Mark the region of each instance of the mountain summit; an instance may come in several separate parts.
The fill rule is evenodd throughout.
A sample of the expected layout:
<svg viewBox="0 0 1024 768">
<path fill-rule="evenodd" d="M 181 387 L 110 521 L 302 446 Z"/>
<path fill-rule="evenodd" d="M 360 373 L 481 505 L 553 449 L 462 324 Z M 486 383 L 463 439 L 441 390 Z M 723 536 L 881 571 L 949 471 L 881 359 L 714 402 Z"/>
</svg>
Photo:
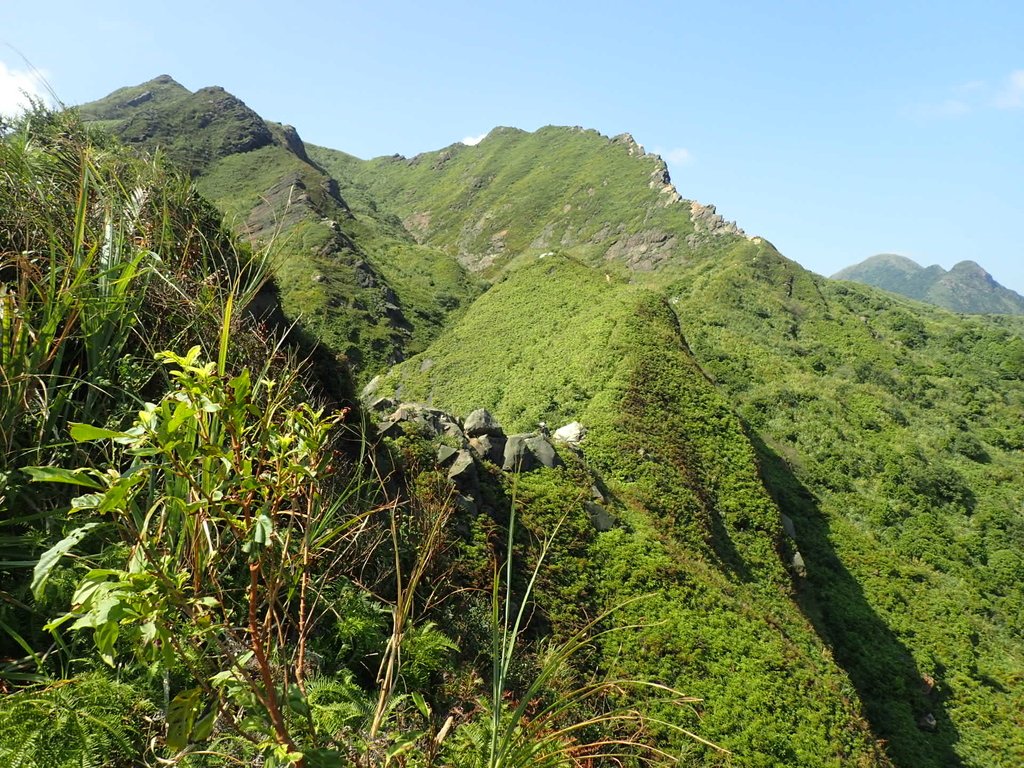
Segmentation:
<svg viewBox="0 0 1024 768">
<path fill-rule="evenodd" d="M 832 279 L 847 280 L 874 286 L 961 313 L 976 314 L 1024 314 L 1024 297 L 1000 284 L 977 263 L 967 260 L 957 263 L 948 271 L 937 265 L 923 267 L 911 259 L 895 254 L 878 254 L 834 274 Z"/>
</svg>

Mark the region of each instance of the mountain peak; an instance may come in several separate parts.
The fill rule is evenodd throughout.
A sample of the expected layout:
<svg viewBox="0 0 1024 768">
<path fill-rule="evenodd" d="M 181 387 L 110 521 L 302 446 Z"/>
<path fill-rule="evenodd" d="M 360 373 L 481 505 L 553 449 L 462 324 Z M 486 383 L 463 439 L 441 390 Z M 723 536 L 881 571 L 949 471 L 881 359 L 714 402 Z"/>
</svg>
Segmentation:
<svg viewBox="0 0 1024 768">
<path fill-rule="evenodd" d="M 907 257 L 895 254 L 878 254 L 834 274 L 831 278 L 863 283 L 958 312 L 973 314 L 1024 314 L 1024 297 L 998 283 L 983 267 L 971 260 L 964 260 L 957 263 L 948 271 L 936 264 L 925 268 Z"/>
</svg>

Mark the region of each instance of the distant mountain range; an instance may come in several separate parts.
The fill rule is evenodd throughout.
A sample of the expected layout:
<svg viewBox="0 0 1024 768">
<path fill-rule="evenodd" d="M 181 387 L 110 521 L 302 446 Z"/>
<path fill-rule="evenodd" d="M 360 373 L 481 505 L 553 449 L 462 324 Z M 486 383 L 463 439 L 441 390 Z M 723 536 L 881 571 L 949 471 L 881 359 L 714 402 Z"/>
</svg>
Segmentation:
<svg viewBox="0 0 1024 768">
<path fill-rule="evenodd" d="M 980 314 L 1024 314 L 1024 297 L 1000 284 L 984 269 L 975 262 L 967 260 L 957 263 L 948 271 L 937 265 L 923 267 L 909 258 L 895 254 L 878 254 L 834 274 L 833 279 L 848 280 L 873 286 L 961 313 Z"/>
</svg>

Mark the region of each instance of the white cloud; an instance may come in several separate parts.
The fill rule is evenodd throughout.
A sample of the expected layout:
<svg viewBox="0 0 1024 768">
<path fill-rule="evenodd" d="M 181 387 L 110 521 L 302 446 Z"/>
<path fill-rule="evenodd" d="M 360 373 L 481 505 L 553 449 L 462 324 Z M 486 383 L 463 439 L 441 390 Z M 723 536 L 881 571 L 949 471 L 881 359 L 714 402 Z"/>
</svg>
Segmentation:
<svg viewBox="0 0 1024 768">
<path fill-rule="evenodd" d="M 462 139 L 461 142 L 462 143 L 469 146 L 475 146 L 486 137 L 487 133 L 484 133 L 474 137 L 472 136 L 468 136 Z"/>
<path fill-rule="evenodd" d="M 913 111 L 919 116 L 927 118 L 955 118 L 968 114 L 973 108 L 971 104 L 964 100 L 960 99 L 951 98 L 937 103 L 925 104 L 918 105 Z"/>
<path fill-rule="evenodd" d="M 664 160 L 672 165 L 679 166 L 690 164 L 694 159 L 692 153 L 687 149 L 681 147 L 666 149 L 659 146 L 652 149 L 653 153 L 658 155 Z"/>
<path fill-rule="evenodd" d="M 663 158 L 670 163 L 678 165 L 684 165 L 690 163 L 693 159 L 691 152 L 687 148 L 672 148 L 663 154 Z"/>
<path fill-rule="evenodd" d="M 0 115 L 6 115 L 10 116 L 20 112 L 29 104 L 25 93 L 45 100 L 45 91 L 40 73 L 14 69 L 9 69 L 4 62 L 0 60 Z"/>
<path fill-rule="evenodd" d="M 1024 107 L 1024 68 L 1011 72 L 993 100 L 993 106 L 999 109 L 1016 109 Z"/>
<path fill-rule="evenodd" d="M 999 86 L 983 80 L 975 80 L 967 81 L 950 88 L 948 98 L 940 101 L 917 104 L 910 108 L 910 113 L 923 118 L 957 118 L 976 111 L 991 109 L 1010 110 L 1024 108 L 1024 69 L 1011 71 Z"/>
</svg>

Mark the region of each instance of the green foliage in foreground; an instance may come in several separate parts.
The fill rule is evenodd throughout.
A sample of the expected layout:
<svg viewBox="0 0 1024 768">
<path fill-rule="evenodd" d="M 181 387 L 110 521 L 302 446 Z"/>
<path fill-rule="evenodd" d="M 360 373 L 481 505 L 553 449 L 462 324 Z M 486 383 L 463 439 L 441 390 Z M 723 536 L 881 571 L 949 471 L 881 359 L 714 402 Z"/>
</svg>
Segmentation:
<svg viewBox="0 0 1024 768">
<path fill-rule="evenodd" d="M 129 155 L 114 143 L 96 144 L 73 116 L 35 113 L 3 135 L 6 223 L 3 231 L 4 430 L 0 640 L 3 644 L 0 757 L 17 766 L 156 765 L 432 766 L 480 763 L 474 736 L 486 732 L 485 713 L 495 713 L 506 744 L 485 764 L 518 765 L 527 753 L 554 767 L 602 751 L 640 758 L 636 733 L 607 732 L 619 723 L 643 728 L 645 720 L 631 710 L 589 698 L 626 683 L 589 683 L 571 660 L 590 651 L 590 627 L 569 627 L 552 612 L 565 644 L 541 645 L 552 627 L 490 622 L 493 642 L 457 643 L 447 632 L 473 624 L 471 610 L 499 559 L 532 551 L 529 540 L 502 545 L 502 513 L 457 520 L 451 484 L 415 456 L 425 451 L 412 440 L 387 477 L 362 439 L 353 410 L 334 408 L 312 373 L 330 368 L 321 358 L 300 366 L 289 356 L 298 334 L 276 341 L 249 308 L 272 301 L 261 262 L 233 239 L 186 179 Z M 557 481 L 554 497 L 543 479 L 523 484 L 536 532 L 552 526 L 548 516 L 580 480 Z M 562 594 L 573 585 L 562 560 L 546 564 L 537 594 Z M 479 674 L 501 647 L 500 690 L 519 697 L 513 706 L 500 692 L 486 699 Z M 506 580 L 523 616 L 534 613 L 529 589 Z M 163 343 L 192 345 L 185 355 L 155 349 Z M 509 509 L 497 480 L 490 485 L 500 508 Z M 554 702 L 542 716 L 534 708 L 535 696 Z"/>
</svg>

